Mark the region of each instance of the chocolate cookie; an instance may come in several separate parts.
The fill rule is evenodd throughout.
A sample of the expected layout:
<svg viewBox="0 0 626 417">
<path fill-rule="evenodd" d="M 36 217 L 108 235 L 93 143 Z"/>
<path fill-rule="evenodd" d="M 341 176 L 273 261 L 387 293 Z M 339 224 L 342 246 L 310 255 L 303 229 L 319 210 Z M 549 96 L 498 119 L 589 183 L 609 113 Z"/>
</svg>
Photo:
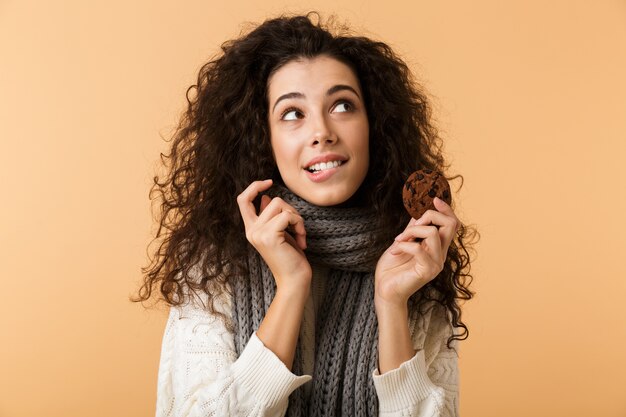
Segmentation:
<svg viewBox="0 0 626 417">
<path fill-rule="evenodd" d="M 438 172 L 426 169 L 413 172 L 406 181 L 403 190 L 403 202 L 406 209 L 413 218 L 418 219 L 429 209 L 436 210 L 434 206 L 433 200 L 435 196 L 443 200 L 450 205 L 451 203 L 451 196 L 450 187 L 445 177 Z"/>
</svg>

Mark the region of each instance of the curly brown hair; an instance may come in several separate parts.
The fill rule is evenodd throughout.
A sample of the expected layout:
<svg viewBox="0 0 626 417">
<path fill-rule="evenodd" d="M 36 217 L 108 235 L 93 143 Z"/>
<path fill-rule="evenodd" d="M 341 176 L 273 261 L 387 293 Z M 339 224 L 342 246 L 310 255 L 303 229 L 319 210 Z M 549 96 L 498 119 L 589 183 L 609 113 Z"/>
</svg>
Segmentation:
<svg viewBox="0 0 626 417">
<path fill-rule="evenodd" d="M 221 44 L 222 52 L 201 67 L 196 84 L 188 88 L 186 96 L 188 105 L 175 131 L 170 155 L 160 155 L 168 173 L 162 181 L 156 175 L 149 197 L 158 192 L 161 203 L 159 228 L 153 241 L 160 244 L 148 267 L 143 268 L 144 282 L 133 302 L 148 301 L 158 285 L 162 296 L 157 299 L 171 305 L 182 305 L 188 298 L 187 289 L 208 295 L 207 311 L 225 317 L 214 308 L 213 298 L 229 291 L 227 284 L 232 276 L 247 273 L 246 256 L 248 245 L 243 221 L 235 198 L 253 181 L 269 178 L 284 185 L 272 155 L 268 122 L 267 79 L 277 70 L 294 59 L 325 55 L 336 59 L 351 67 L 361 82 L 370 128 L 370 155 L 377 155 L 370 162 L 369 171 L 358 193 L 362 193 L 365 203 L 376 210 L 380 227 L 384 232 L 378 237 L 377 246 L 387 248 L 411 219 L 403 205 L 401 192 L 405 179 L 416 169 L 429 169 L 441 172 L 449 181 L 462 176 L 447 177 L 442 141 L 432 121 L 432 112 L 426 92 L 414 79 L 407 65 L 387 44 L 354 34 L 346 25 L 332 25 L 334 18 L 323 24 L 317 11 L 304 15 L 282 15 L 265 21 L 246 34 Z M 456 300 L 470 300 L 474 294 L 468 287 L 471 281 L 467 234 L 475 229 L 462 224 L 449 248 L 444 267 L 439 275 L 416 293 L 414 306 L 421 307 L 431 300 L 442 305 L 450 312 L 452 326 L 464 328 L 464 333 L 452 335 L 447 341 L 466 339 L 470 333 L 461 319 L 461 309 Z M 191 278 L 190 272 L 195 265 L 200 268 L 200 280 Z M 317 24 L 311 20 L 311 15 L 317 15 Z"/>
</svg>

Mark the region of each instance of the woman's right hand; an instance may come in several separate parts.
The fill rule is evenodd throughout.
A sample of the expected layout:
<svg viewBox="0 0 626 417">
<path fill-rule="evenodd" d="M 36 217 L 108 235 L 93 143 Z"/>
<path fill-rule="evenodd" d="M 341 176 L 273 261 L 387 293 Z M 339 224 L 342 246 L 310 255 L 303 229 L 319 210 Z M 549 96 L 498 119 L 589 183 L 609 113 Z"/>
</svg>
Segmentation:
<svg viewBox="0 0 626 417">
<path fill-rule="evenodd" d="M 303 251 L 306 247 L 306 233 L 303 219 L 293 207 L 279 197 L 271 198 L 266 195 L 262 195 L 260 211 L 258 217 L 253 202 L 261 191 L 266 190 L 272 185 L 272 179 L 263 181 L 254 181 L 236 198 L 244 222 L 247 239 L 259 253 L 265 261 L 272 272 L 276 281 L 278 291 L 290 290 L 308 294 L 312 275 L 312 269 Z M 295 234 L 295 239 L 287 232 L 287 228 Z"/>
</svg>

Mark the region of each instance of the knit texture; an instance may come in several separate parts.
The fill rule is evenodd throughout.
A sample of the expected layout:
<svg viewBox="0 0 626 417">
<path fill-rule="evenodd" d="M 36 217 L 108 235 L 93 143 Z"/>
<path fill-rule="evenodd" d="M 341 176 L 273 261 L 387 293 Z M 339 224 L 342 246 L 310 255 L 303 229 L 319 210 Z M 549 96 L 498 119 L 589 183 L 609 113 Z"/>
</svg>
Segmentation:
<svg viewBox="0 0 626 417">
<path fill-rule="evenodd" d="M 261 342 L 254 332 L 240 356 L 236 353 L 233 329 L 229 325 L 232 319 L 232 291 L 213 298 L 214 309 L 225 315 L 224 321 L 207 310 L 208 296 L 206 292 L 190 292 L 189 303 L 179 306 L 172 306 L 164 333 L 159 368 L 156 417 L 206 417 L 210 416 L 251 417 L 284 417 L 293 391 L 299 387 L 308 388 L 313 386 L 314 339 L 304 336 L 302 345 L 306 364 L 304 376 L 294 375 L 277 356 Z M 379 402 L 379 417 L 458 417 L 458 365 L 456 352 L 446 347 L 446 342 L 452 331 L 445 308 L 437 303 L 431 303 L 422 313 L 416 309 L 410 310 L 409 322 L 412 344 L 417 354 L 398 368 L 380 375 L 377 368 L 371 372 Z M 324 293 L 314 282 L 319 279 L 327 281 L 328 270 L 312 263 L 313 271 L 312 289 L 308 302 L 313 298 L 318 311 Z M 314 337 L 313 330 L 316 322 L 315 311 L 305 309 L 300 332 Z M 192 268 L 190 273 L 195 281 L 202 278 L 200 268 Z M 454 340 L 452 344 L 456 350 L 458 341 Z"/>
<path fill-rule="evenodd" d="M 266 193 L 273 197 L 279 197 L 295 208 L 303 218 L 307 235 L 307 249 L 305 253 L 310 262 L 330 267 L 325 297 L 320 307 L 320 314 L 315 326 L 315 354 L 313 379 L 314 385 L 308 400 L 302 386 L 291 393 L 287 417 L 316 416 L 378 416 L 378 399 L 370 370 L 378 368 L 378 325 L 374 305 L 374 270 L 382 250 L 373 246 L 377 233 L 375 211 L 365 208 L 344 208 L 315 206 L 302 199 L 283 186 L 276 184 Z M 276 286 L 274 278 L 266 263 L 254 248 L 250 246 L 248 257 L 249 274 L 234 279 L 233 319 L 235 326 L 235 346 L 238 355 L 242 352 L 254 331 L 259 327 L 276 293 Z M 295 352 L 293 374 L 302 375 L 303 363 L 300 337 Z"/>
</svg>

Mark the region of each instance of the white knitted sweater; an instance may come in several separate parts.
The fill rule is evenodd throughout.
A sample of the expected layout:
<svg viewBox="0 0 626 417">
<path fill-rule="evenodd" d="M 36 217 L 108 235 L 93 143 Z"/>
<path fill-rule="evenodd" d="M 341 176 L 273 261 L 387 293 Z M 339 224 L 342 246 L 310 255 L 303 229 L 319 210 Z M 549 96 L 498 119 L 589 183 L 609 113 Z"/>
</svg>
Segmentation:
<svg viewBox="0 0 626 417">
<path fill-rule="evenodd" d="M 158 376 L 156 417 L 227 417 L 285 416 L 289 395 L 304 383 L 306 395 L 310 395 L 313 368 L 316 312 L 323 296 L 328 269 L 313 265 L 313 274 L 311 294 L 306 304 L 300 331 L 303 345 L 304 375 L 298 376 L 292 373 L 270 349 L 266 348 L 254 332 L 239 358 L 235 351 L 234 335 L 228 331 L 222 320 L 206 311 L 202 306 L 206 299 L 197 300 L 180 307 L 171 307 L 163 338 Z M 458 416 L 458 365 L 456 353 L 445 345 L 453 329 L 445 320 L 445 309 L 438 304 L 422 316 L 414 315 L 410 318 L 411 337 L 417 354 L 398 368 L 380 375 L 377 368 L 371 371 L 378 398 L 380 417 L 417 417 Z M 214 302 L 215 308 L 232 318 L 231 300 L 224 296 Z M 456 339 L 452 345 L 458 351 Z"/>
</svg>

